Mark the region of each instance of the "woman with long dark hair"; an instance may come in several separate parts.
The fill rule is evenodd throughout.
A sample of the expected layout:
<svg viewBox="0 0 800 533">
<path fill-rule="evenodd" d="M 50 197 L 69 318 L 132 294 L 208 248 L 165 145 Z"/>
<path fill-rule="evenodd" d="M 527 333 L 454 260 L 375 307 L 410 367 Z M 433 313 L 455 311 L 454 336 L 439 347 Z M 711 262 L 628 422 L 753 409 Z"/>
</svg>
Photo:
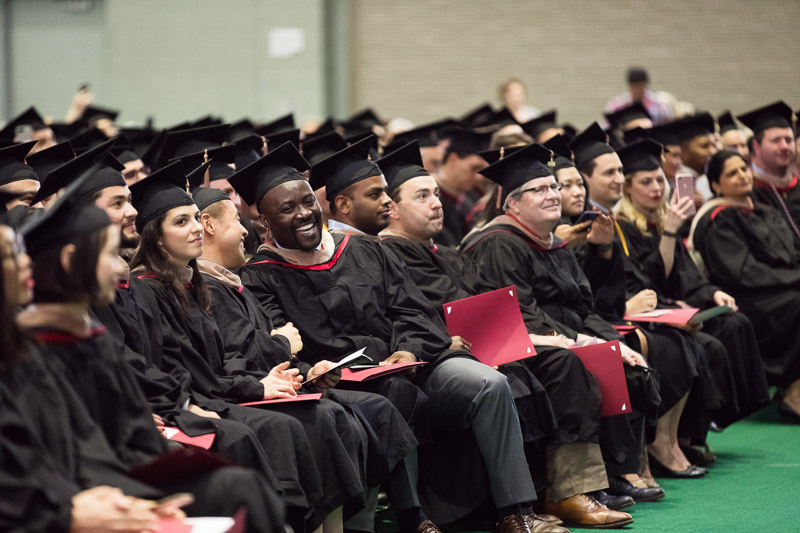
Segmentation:
<svg viewBox="0 0 800 533">
<path fill-rule="evenodd" d="M 35 304 L 18 315 L 17 320 L 26 334 L 38 342 L 37 356 L 32 356 L 29 364 L 19 366 L 4 381 L 4 387 L 24 412 L 42 428 L 41 434 L 46 446 L 57 453 L 68 470 L 74 471 L 75 481 L 87 488 L 107 483 L 128 494 L 153 498 L 177 491 L 194 493 L 194 503 L 186 508 L 189 514 L 233 515 L 241 507 L 248 508 L 249 531 L 275 531 L 282 528 L 282 508 L 273 491 L 257 473 L 237 468 L 225 468 L 183 476 L 177 475 L 154 488 L 137 481 L 128 475 L 132 468 L 163 457 L 167 451 L 166 440 L 156 428 L 143 396 L 117 349 L 107 334 L 89 318 L 89 304 L 107 303 L 113 294 L 120 271 L 118 252 L 119 232 L 102 209 L 82 207 L 69 192 L 43 215 L 21 228 L 34 259 L 33 280 L 38 286 L 34 296 Z M 72 192 L 83 182 L 79 179 Z"/>
<path fill-rule="evenodd" d="M 758 341 L 769 381 L 778 386 L 783 397 L 780 409 L 783 414 L 794 421 L 800 420 L 800 333 L 796 325 L 800 322 L 800 249 L 784 214 L 769 206 L 752 201 L 753 177 L 750 168 L 738 153 L 723 150 L 712 157 L 706 173 L 716 197 L 704 205 L 693 221 L 689 242 L 699 254 L 711 280 L 733 295 L 758 332 Z"/>
<path fill-rule="evenodd" d="M 197 259 L 203 252 L 203 229 L 199 222 L 199 210 L 181 185 L 187 182 L 181 164 L 177 161 L 131 187 L 134 206 L 139 213 L 136 224 L 141 234 L 140 244 L 131 264 L 133 277 L 152 292 L 164 320 L 164 357 L 173 367 L 188 370 L 197 395 L 234 402 L 247 402 L 296 396 L 300 383 L 297 369 L 288 369 L 288 364 L 277 365 L 267 374 L 248 371 L 225 358 L 224 346 L 217 324 L 209 313 L 210 299 L 205 283 L 197 267 Z M 303 525 L 312 529 L 322 524 L 325 529 L 336 529 L 341 521 L 341 505 L 348 504 L 344 512 L 348 514 L 360 505 L 363 490 L 362 475 L 366 435 L 352 414 L 333 402 L 322 400 L 272 406 L 268 412 L 273 415 L 289 415 L 301 423 L 311 445 L 311 457 L 306 458 L 299 468 L 315 471 L 321 479 L 316 488 L 321 490 L 321 497 L 311 508 Z M 267 413 L 246 407 L 241 411 L 229 408 L 229 412 L 248 420 Z"/>
</svg>

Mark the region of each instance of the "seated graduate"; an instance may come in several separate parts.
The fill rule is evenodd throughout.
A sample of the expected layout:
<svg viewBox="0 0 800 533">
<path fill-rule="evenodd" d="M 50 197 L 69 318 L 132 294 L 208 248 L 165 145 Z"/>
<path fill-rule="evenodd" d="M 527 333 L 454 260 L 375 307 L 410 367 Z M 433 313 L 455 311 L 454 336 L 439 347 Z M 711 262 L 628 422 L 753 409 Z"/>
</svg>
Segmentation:
<svg viewBox="0 0 800 533">
<path fill-rule="evenodd" d="M 41 207 L 40 203 L 33 201 L 41 184 L 34 169 L 25 163 L 25 158 L 36 143 L 35 141 L 0 147 L 0 191 L 5 209 L 10 210 L 19 205 Z"/>
<path fill-rule="evenodd" d="M 734 295 L 741 311 L 749 317 L 758 333 L 758 342 L 769 382 L 778 386 L 783 393 L 780 411 L 797 422 L 800 411 L 800 358 L 797 347 L 800 342 L 798 328 L 800 308 L 800 251 L 784 213 L 752 199 L 753 177 L 744 160 L 733 152 L 723 151 L 712 157 L 707 170 L 711 186 L 717 196 L 702 208 L 694 219 L 690 242 L 701 257 L 711 281 Z"/>
<path fill-rule="evenodd" d="M 793 129 L 797 129 L 795 116 L 791 108 L 783 100 L 767 105 L 736 117 L 753 131 L 752 149 L 753 197 L 756 202 L 771 206 L 783 215 L 800 244 L 800 186 L 798 182 L 797 168 L 793 166 L 795 162 L 797 146 Z"/>
<path fill-rule="evenodd" d="M 555 159 L 555 174 L 561 186 L 563 224 L 556 227 L 554 233 L 569 243 L 590 283 L 598 314 L 613 324 L 625 324 L 623 316 L 652 310 L 656 306 L 657 296 L 654 290 L 645 289 L 628 298 L 626 292 L 624 253 L 619 242 L 615 242 L 613 229 L 609 236 L 595 229 L 595 224 L 614 225 L 613 215 L 600 213 L 594 222 L 575 223 L 584 211 L 586 196 L 586 186 L 582 176 L 571 159 L 571 151 L 559 137 L 549 140 L 546 146 L 558 154 Z M 678 477 L 699 477 L 703 471 L 693 468 L 680 450 L 678 443 L 678 427 L 690 390 L 698 378 L 697 359 L 706 356 L 691 335 L 676 328 L 654 324 L 647 328 L 636 328 L 635 333 L 640 339 L 633 339 L 640 345 L 649 365 L 658 372 L 660 403 L 658 407 L 658 418 L 654 440 L 649 445 L 649 450 L 659 463 L 667 467 L 666 474 Z M 650 471 L 649 462 L 645 455 L 640 468 L 641 477 L 646 486 L 657 487 Z M 595 187 L 608 187 L 614 183 L 595 180 Z M 611 491 L 615 492 L 617 481 L 610 477 Z M 638 481 L 632 476 L 625 476 L 634 483 Z M 628 164 L 636 164 L 632 157 Z"/>
<path fill-rule="evenodd" d="M 148 292 L 139 290 L 130 282 L 128 265 L 122 263 L 125 267 L 117 286 L 114 300 L 111 304 L 93 305 L 90 310 L 93 318 L 105 326 L 111 336 L 120 342 L 125 360 L 145 395 L 157 425 L 177 426 L 191 436 L 215 433 L 211 450 L 236 464 L 257 469 L 277 489 L 281 486 L 270 466 L 265 452 L 253 430 L 240 422 L 220 419 L 217 415 L 198 406 L 190 388 L 190 378 L 178 380 L 160 368 L 161 360 L 160 344 L 161 332 L 157 304 L 146 299 Z M 104 210 L 120 233 L 120 249 L 135 249 L 140 239 L 135 226 L 136 211 L 130 202 L 130 192 L 118 168 L 103 164 L 75 193 L 83 203 L 93 205 Z M 85 168 L 91 167 L 96 159 L 103 158 L 110 145 L 110 141 L 69 161 L 53 171 L 53 177 L 60 182 L 73 179 Z"/>
<path fill-rule="evenodd" d="M 605 476 L 592 476 L 595 472 L 604 468 L 598 454 L 585 454 L 577 450 L 596 447 L 599 413 L 574 400 L 580 397 L 592 398 L 599 403 L 594 382 L 577 357 L 566 349 L 549 346 L 556 337 L 531 333 L 530 337 L 536 348 L 536 356 L 522 361 L 500 366 L 499 370 L 507 376 L 516 391 L 521 386 L 535 393 L 544 386 L 550 398 L 537 395 L 530 399 L 539 406 L 531 410 L 529 395 L 520 398 L 517 392 L 517 405 L 524 436 L 543 441 L 540 454 L 547 457 L 548 501 L 575 498 L 580 492 L 589 492 L 601 501 L 609 497 L 601 491 L 605 486 Z M 484 278 L 473 261 L 453 248 L 435 245 L 432 238 L 441 228 L 442 218 L 437 183 L 423 167 L 416 144 L 410 143 L 376 162 L 383 171 L 389 185 L 388 191 L 393 199 L 389 227 L 381 233 L 383 247 L 405 262 L 412 279 L 443 316 L 443 304 L 492 290 L 490 282 Z M 594 509 L 580 516 L 562 511 L 560 517 L 569 523 L 589 525 L 604 522 L 608 510 Z M 548 431 L 553 415 L 556 422 L 555 432 Z M 527 369 L 541 379 L 541 385 L 535 377 L 531 381 Z M 615 507 L 624 503 L 612 499 L 611 504 Z"/>
<path fill-rule="evenodd" d="M 716 424 L 722 428 L 756 411 L 768 403 L 769 399 L 763 367 L 753 326 L 744 314 L 736 312 L 736 302 L 734 298 L 709 282 L 698 270 L 676 232 L 687 216 L 686 209 L 690 204 L 690 198 L 678 199 L 676 193 L 668 205 L 664 175 L 659 162 L 660 146 L 647 139 L 626 147 L 619 151 L 625 170 L 623 197 L 618 210 L 621 217 L 618 223 L 620 241 L 625 241 L 628 292 L 632 294 L 648 288 L 656 291 L 658 298 L 657 308 L 688 307 L 708 308 L 717 305 L 726 305 L 732 308 L 733 312 L 709 320 L 702 324 L 703 331 L 693 331 L 694 335 L 706 351 L 715 382 L 721 393 L 720 409 L 709 413 Z"/>
<path fill-rule="evenodd" d="M 132 201 L 138 212 L 136 224 L 141 236 L 140 245 L 132 261 L 133 274 L 141 283 L 142 290 L 149 290 L 161 311 L 164 341 L 163 352 L 165 363 L 178 377 L 188 370 L 196 396 L 229 402 L 247 402 L 282 397 L 300 387 L 296 369 L 273 368 L 269 373 L 240 370 L 241 366 L 225 357 L 224 346 L 216 323 L 208 312 L 210 297 L 195 260 L 202 254 L 203 232 L 197 207 L 182 186 L 188 182 L 180 161 L 175 161 L 131 187 Z M 247 423 L 259 434 L 273 468 L 287 494 L 287 504 L 291 506 L 289 519 L 293 526 L 315 528 L 321 524 L 336 528 L 342 517 L 340 507 L 347 502 L 359 508 L 362 494 L 359 454 L 363 430 L 355 419 L 333 402 L 305 402 L 301 405 L 280 404 L 263 409 L 226 404 L 215 411 L 220 415 Z"/>
<path fill-rule="evenodd" d="M 555 179 L 546 163 L 551 160 L 551 152 L 540 145 L 530 145 L 500 159 L 482 171 L 488 177 L 502 186 L 502 201 L 505 214 L 497 216 L 480 230 L 468 235 L 461 249 L 474 260 L 495 289 L 516 284 L 522 314 L 529 331 L 544 335 L 551 331 L 556 334 L 563 347 L 597 338 L 615 340 L 622 339 L 611 326 L 595 313 L 589 285 L 567 244 L 553 236 L 552 231 L 561 215 L 560 206 L 561 199 Z M 610 417 L 602 421 L 611 429 L 608 436 L 600 441 L 604 448 L 622 461 L 633 460 L 637 463 L 629 472 L 637 473 L 639 451 L 632 452 L 633 437 L 627 417 Z M 620 343 L 623 360 L 631 366 L 629 380 L 644 382 L 642 371 L 633 367 L 646 365 L 640 354 Z M 548 502 L 545 508 L 557 515 L 560 502 Z M 582 408 L 597 410 L 596 400 Z M 584 451 L 600 456 L 600 447 Z M 590 498 L 586 505 L 598 505 Z"/>
<path fill-rule="evenodd" d="M 497 513 L 499 532 L 526 530 L 525 507 L 537 497 L 525 461 L 522 438 L 512 393 L 504 376 L 459 351 L 449 349 L 451 340 L 434 309 L 394 261 L 389 261 L 377 242 L 356 235 L 330 234 L 321 227 L 321 211 L 313 191 L 302 172 L 308 166 L 299 154 L 290 156 L 275 150 L 229 179 L 246 202 L 257 204 L 263 221 L 273 236 L 240 271 L 243 283 L 255 294 L 266 311 L 284 314 L 277 327 L 290 320 L 302 334 L 303 348 L 299 356 L 311 365 L 321 360 L 336 360 L 360 348 L 366 348 L 366 355 L 381 363 L 427 361 L 415 378 L 429 398 L 422 414 L 437 434 L 462 436 L 477 444 L 478 453 L 467 465 L 454 450 L 448 450 L 452 469 L 444 473 L 442 464 L 424 463 L 425 445 L 420 450 L 420 495 L 426 515 L 439 524 L 466 516 L 491 494 Z M 335 201 L 350 186 L 368 198 L 353 211 L 371 213 L 368 222 L 377 235 L 376 217 L 388 220 L 381 205 L 386 185 L 381 172 L 357 143 L 321 162 L 312 169 L 312 179 L 326 184 L 328 197 Z M 475 471 L 488 472 L 487 484 L 469 485 L 455 481 L 457 476 L 473 476 Z M 327 169 L 323 180 L 317 172 L 323 168 Z"/>
<path fill-rule="evenodd" d="M 242 506 L 247 507 L 251 531 L 282 529 L 282 506 L 272 490 L 256 472 L 237 468 L 224 468 L 165 481 L 158 490 L 129 478 L 128 473 L 133 467 L 147 463 L 167 453 L 167 442 L 156 428 L 143 396 L 119 352 L 103 328 L 91 320 L 88 311 L 90 303 L 110 302 L 121 266 L 118 256 L 119 234 L 103 210 L 82 206 L 74 193 L 92 173 L 85 173 L 46 214 L 30 222 L 21 230 L 33 259 L 34 300 L 36 304 L 18 315 L 17 321 L 26 333 L 38 342 L 38 357 L 31 356 L 29 365 L 20 365 L 5 384 L 14 403 L 39 430 L 46 447 L 56 450 L 62 465 L 83 488 L 107 484 L 117 487 L 134 496 L 157 497 L 162 492 L 188 491 L 195 495 L 194 503 L 185 510 L 190 514 L 219 514 L 231 516 Z"/>
<path fill-rule="evenodd" d="M 244 355 L 233 361 L 246 366 L 242 369 L 266 373 L 276 366 L 283 368 L 298 367 L 304 379 L 311 379 L 324 373 L 336 364 L 330 361 L 319 361 L 314 367 L 298 361 L 294 354 L 302 349 L 302 339 L 291 323 L 275 329 L 270 317 L 265 314 L 258 301 L 231 270 L 245 264 L 244 243 L 247 234 L 234 203 L 221 191 L 197 187 L 192 190 L 193 199 L 200 212 L 200 221 L 204 230 L 203 254 L 197 262 L 209 290 L 212 304 L 211 309 L 219 327 L 225 347 L 226 361 L 232 353 Z M 341 373 L 331 371 L 307 387 L 309 391 L 326 390 L 326 399 L 345 405 L 356 414 L 367 434 L 366 467 L 366 484 L 377 492 L 377 486 L 386 481 L 390 501 L 403 532 L 426 531 L 430 533 L 439 531 L 422 513 L 411 472 L 417 469 L 412 454 L 417 443 L 411 430 L 393 405 L 385 398 L 376 394 L 334 389 Z M 344 526 L 348 529 L 373 530 L 375 506 L 365 511 L 359 527 L 350 520 Z M 401 464 L 405 457 L 409 464 Z"/>
</svg>

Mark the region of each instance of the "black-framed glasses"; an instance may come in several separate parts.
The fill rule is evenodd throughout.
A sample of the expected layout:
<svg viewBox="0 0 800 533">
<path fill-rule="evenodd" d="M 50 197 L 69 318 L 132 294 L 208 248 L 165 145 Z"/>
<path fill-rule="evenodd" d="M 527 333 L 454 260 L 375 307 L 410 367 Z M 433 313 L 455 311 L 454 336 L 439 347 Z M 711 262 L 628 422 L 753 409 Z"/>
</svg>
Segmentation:
<svg viewBox="0 0 800 533">
<path fill-rule="evenodd" d="M 548 185 L 544 185 L 536 187 L 529 188 L 518 192 L 518 196 L 522 196 L 524 193 L 531 192 L 535 195 L 540 196 L 548 192 L 548 190 L 555 192 L 560 192 L 563 188 L 562 184 L 558 183 Z"/>
</svg>

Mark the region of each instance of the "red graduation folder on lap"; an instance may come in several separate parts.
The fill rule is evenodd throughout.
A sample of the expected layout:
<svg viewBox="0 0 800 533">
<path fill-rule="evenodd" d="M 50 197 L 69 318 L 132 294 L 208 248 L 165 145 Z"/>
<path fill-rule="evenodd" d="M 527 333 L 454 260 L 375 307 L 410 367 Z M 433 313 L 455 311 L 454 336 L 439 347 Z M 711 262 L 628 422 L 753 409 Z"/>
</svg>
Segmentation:
<svg viewBox="0 0 800 533">
<path fill-rule="evenodd" d="M 630 402 L 620 350 L 619 341 L 612 341 L 579 347 L 570 348 L 581 360 L 586 368 L 597 380 L 601 390 L 602 398 L 602 417 L 626 414 L 631 411 Z"/>
<path fill-rule="evenodd" d="M 266 406 L 274 404 L 285 403 L 308 401 L 318 401 L 322 398 L 322 393 L 315 393 L 311 394 L 300 394 L 294 397 L 263 400 L 238 404 L 241 406 L 250 406 L 257 407 L 262 405 Z"/>
<path fill-rule="evenodd" d="M 341 380 L 346 381 L 361 382 L 379 378 L 388 375 L 405 370 L 407 368 L 424 365 L 427 362 L 406 362 L 404 363 L 398 363 L 390 365 L 376 366 L 372 366 L 365 368 L 354 367 L 342 370 Z"/>
<path fill-rule="evenodd" d="M 179 429 L 174 427 L 168 427 L 164 426 L 164 434 L 167 439 L 186 444 L 199 447 L 208 450 L 213 444 L 215 437 L 215 433 L 210 433 L 193 437 L 186 434 Z"/>
<path fill-rule="evenodd" d="M 504 288 L 444 304 L 444 311 L 447 327 L 451 336 L 459 336 L 470 342 L 473 355 L 482 362 L 490 366 L 496 366 L 537 355 L 528 335 L 519 307 L 516 285 Z"/>
<path fill-rule="evenodd" d="M 138 480 L 156 487 L 160 487 L 186 477 L 215 470 L 221 467 L 232 465 L 227 460 L 213 453 L 197 447 L 182 447 L 171 451 L 146 464 L 135 467 L 130 471 L 130 476 Z"/>
<path fill-rule="evenodd" d="M 623 319 L 634 322 L 649 322 L 685 325 L 698 313 L 699 309 L 695 308 L 688 308 L 684 309 L 658 309 L 650 312 L 626 316 Z"/>
</svg>

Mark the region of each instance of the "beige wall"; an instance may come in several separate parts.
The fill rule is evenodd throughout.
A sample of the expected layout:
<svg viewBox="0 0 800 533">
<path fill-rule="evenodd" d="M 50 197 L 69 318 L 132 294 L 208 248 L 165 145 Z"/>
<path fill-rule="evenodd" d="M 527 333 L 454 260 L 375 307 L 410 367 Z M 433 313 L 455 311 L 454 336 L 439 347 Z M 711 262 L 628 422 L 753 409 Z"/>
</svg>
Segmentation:
<svg viewBox="0 0 800 533">
<path fill-rule="evenodd" d="M 716 114 L 727 108 L 739 112 L 783 97 L 794 107 L 800 106 L 800 47 L 797 30 L 800 19 L 800 0 L 604 0 L 598 1 L 550 0 L 354 0 L 352 23 L 353 39 L 351 105 L 354 110 L 370 104 L 387 117 L 401 116 L 420 122 L 448 115 L 459 115 L 487 100 L 497 103 L 496 86 L 509 75 L 521 78 L 528 85 L 529 102 L 543 110 L 558 107 L 561 119 L 582 127 L 600 117 L 606 100 L 625 89 L 625 72 L 630 65 L 644 65 L 650 72 L 653 89 L 669 91 L 679 98 Z"/>
</svg>

